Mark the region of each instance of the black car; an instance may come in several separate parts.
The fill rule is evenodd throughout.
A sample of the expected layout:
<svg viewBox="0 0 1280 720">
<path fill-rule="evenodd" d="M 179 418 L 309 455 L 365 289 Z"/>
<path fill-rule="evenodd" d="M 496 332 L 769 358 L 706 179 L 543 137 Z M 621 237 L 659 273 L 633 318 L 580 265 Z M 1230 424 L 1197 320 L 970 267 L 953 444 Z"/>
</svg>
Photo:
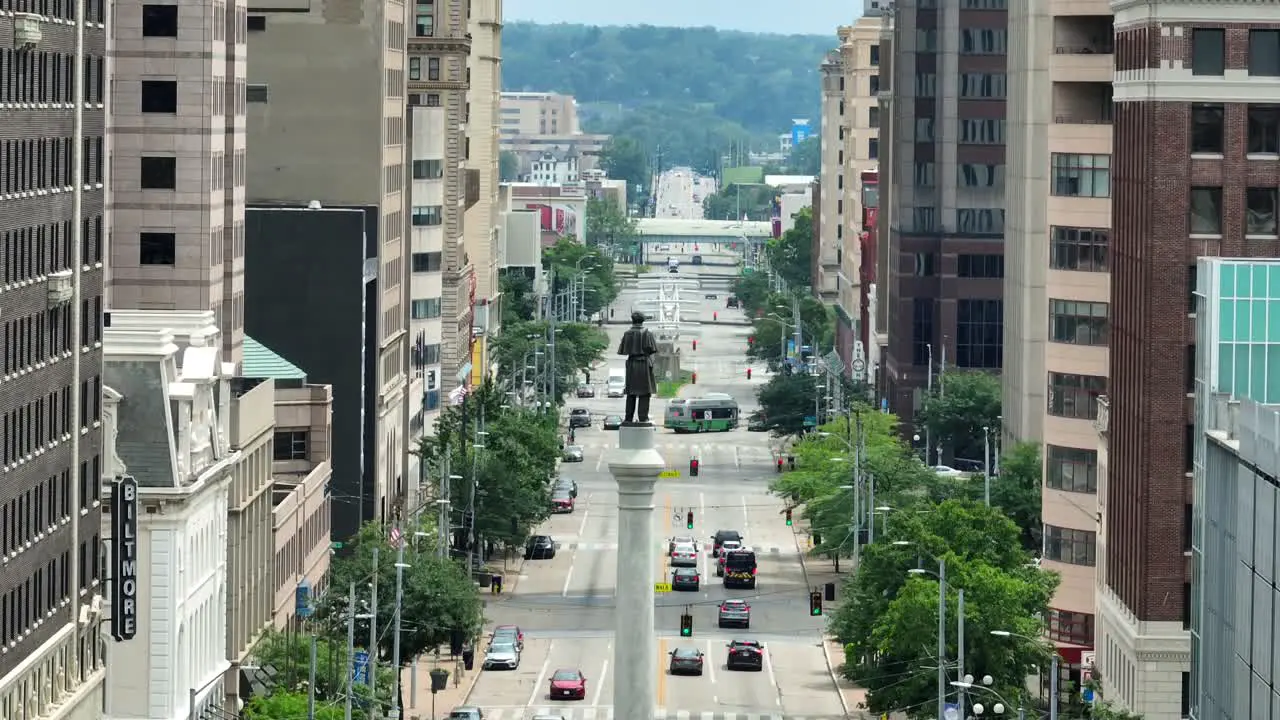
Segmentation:
<svg viewBox="0 0 1280 720">
<path fill-rule="evenodd" d="M 753 640 L 736 639 L 728 644 L 728 653 L 726 663 L 726 669 L 731 670 L 741 669 L 759 671 L 763 670 L 764 660 L 764 647 L 760 642 Z"/>
<path fill-rule="evenodd" d="M 590 412 L 587 408 L 574 408 L 570 410 L 568 421 L 570 428 L 577 428 L 581 427 L 586 428 L 591 427 L 592 424 Z"/>
<path fill-rule="evenodd" d="M 603 421 L 603 429 L 608 430 L 616 430 L 620 429 L 623 419 L 621 415 L 607 415 Z"/>
<path fill-rule="evenodd" d="M 554 558 L 556 554 L 556 547 L 555 543 L 551 537 L 546 535 L 538 535 L 530 538 L 526 545 L 524 556 L 524 560 L 550 559 Z"/>
<path fill-rule="evenodd" d="M 697 568 L 680 567 L 682 568 L 674 568 L 672 572 L 672 590 L 677 591 L 692 591 L 697 592 L 700 588 L 700 576 Z"/>
<path fill-rule="evenodd" d="M 742 541 L 742 536 L 737 530 L 718 530 L 712 537 L 713 542 L 712 555 L 715 556 L 718 552 L 722 544 L 727 540 Z"/>
<path fill-rule="evenodd" d="M 704 657 L 702 652 L 695 648 L 687 648 L 683 647 L 672 650 L 669 668 L 670 675 L 686 674 L 703 675 Z"/>
<path fill-rule="evenodd" d="M 575 480 L 565 476 L 561 476 L 555 479 L 552 489 L 553 492 L 564 491 L 574 498 L 578 497 L 578 486 Z"/>
<path fill-rule="evenodd" d="M 726 302 L 726 308 L 739 308 L 739 299 L 735 296 L 731 295 Z"/>
</svg>

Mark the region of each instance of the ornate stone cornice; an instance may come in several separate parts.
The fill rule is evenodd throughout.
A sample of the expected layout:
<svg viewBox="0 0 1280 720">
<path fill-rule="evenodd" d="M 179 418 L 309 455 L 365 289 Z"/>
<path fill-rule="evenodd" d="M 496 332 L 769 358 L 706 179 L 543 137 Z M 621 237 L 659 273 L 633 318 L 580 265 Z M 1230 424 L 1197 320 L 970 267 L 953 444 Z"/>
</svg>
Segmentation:
<svg viewBox="0 0 1280 720">
<path fill-rule="evenodd" d="M 408 55 L 453 54 L 469 55 L 472 45 L 472 40 L 469 35 L 464 37 L 412 37 L 407 40 L 407 51 Z"/>
</svg>

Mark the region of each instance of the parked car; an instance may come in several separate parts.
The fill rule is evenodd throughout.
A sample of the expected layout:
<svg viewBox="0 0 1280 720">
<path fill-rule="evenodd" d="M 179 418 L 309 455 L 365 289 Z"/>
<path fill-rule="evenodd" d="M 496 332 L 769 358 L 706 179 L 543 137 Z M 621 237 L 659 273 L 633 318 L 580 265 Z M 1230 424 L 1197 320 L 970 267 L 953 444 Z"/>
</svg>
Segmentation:
<svg viewBox="0 0 1280 720">
<path fill-rule="evenodd" d="M 524 638 L 522 630 L 518 625 L 513 625 L 509 624 L 496 626 L 491 635 L 490 644 L 502 642 L 514 642 L 522 651 L 524 644 Z"/>
<path fill-rule="evenodd" d="M 568 422 L 570 428 L 589 427 L 592 425 L 590 411 L 586 408 L 579 407 L 577 408 L 572 408 L 569 415 Z"/>
<path fill-rule="evenodd" d="M 758 412 L 751 414 L 748 418 L 747 428 L 749 432 L 764 432 L 769 430 L 768 424 L 764 415 Z"/>
<path fill-rule="evenodd" d="M 603 429 L 608 430 L 619 430 L 624 419 L 619 415 L 608 415 L 604 418 L 603 425 Z"/>
<path fill-rule="evenodd" d="M 584 451 L 581 445 L 569 445 L 564 448 L 562 455 L 562 462 L 584 462 Z"/>
<path fill-rule="evenodd" d="M 695 648 L 674 648 L 670 653 L 669 673 L 672 675 L 685 674 L 703 675 L 704 657 L 702 652 Z"/>
<path fill-rule="evenodd" d="M 526 544 L 524 560 L 550 559 L 554 558 L 556 554 L 556 546 L 551 536 L 545 535 L 538 535 L 530 538 Z"/>
<path fill-rule="evenodd" d="M 472 706 L 460 706 L 453 709 L 448 716 L 448 720 L 484 720 L 485 716 L 480 708 Z"/>
<path fill-rule="evenodd" d="M 552 495 L 551 500 L 553 513 L 557 513 L 570 514 L 574 512 L 576 503 L 574 498 L 567 492 L 563 491 L 555 491 Z"/>
<path fill-rule="evenodd" d="M 491 643 L 483 660 L 482 669 L 487 670 L 515 670 L 519 668 L 521 656 L 521 652 L 518 646 L 513 642 Z"/>
<path fill-rule="evenodd" d="M 586 679 L 581 670 L 571 669 L 558 669 L 551 675 L 549 693 L 550 699 L 586 699 Z"/>
<path fill-rule="evenodd" d="M 578 495 L 578 486 L 575 480 L 562 475 L 555 479 L 552 489 L 553 493 L 562 490 L 568 492 L 571 497 L 576 499 Z"/>
<path fill-rule="evenodd" d="M 597 395 L 594 387 L 588 384 L 582 384 L 577 387 L 576 394 L 576 398 L 593 398 Z"/>
</svg>

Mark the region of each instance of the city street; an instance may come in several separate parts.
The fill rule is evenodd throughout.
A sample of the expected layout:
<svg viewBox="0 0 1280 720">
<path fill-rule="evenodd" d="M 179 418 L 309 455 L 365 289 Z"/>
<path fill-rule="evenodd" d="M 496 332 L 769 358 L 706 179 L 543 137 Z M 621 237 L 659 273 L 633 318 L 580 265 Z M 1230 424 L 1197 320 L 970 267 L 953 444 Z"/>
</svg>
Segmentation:
<svg viewBox="0 0 1280 720">
<path fill-rule="evenodd" d="M 707 196 L 716 192 L 715 178 L 699 176 L 690 168 L 682 167 L 669 169 L 660 174 L 657 183 L 655 217 L 662 218 L 695 220 L 703 218 L 703 209 L 702 202 Z"/>
<path fill-rule="evenodd" d="M 681 340 L 682 368 L 698 372 L 698 384 L 682 387 L 682 397 L 728 392 L 741 404 L 742 427 L 729 433 L 677 435 L 659 428 L 658 449 L 680 477 L 660 480 L 655 497 L 656 546 L 627 550 L 649 554 L 653 582 L 670 582 L 666 538 L 691 534 L 699 543 L 698 567 L 702 584 L 697 592 L 655 593 L 656 689 L 653 717 L 695 720 L 753 720 L 845 717 L 822 643 L 823 618 L 810 618 L 806 585 L 795 535 L 785 523 L 782 503 L 766 491 L 774 470 L 768 433 L 747 433 L 745 417 L 755 408 L 754 387 L 764 380 L 762 371 L 746 382 L 744 351 L 747 326 L 712 323 L 712 313 L 741 321 L 741 312 L 723 307 L 727 293 L 719 291 L 715 300 L 698 291 L 685 306 L 685 317 L 699 333 L 696 352 L 690 338 Z M 515 592 L 489 604 L 486 615 L 493 624 L 518 624 L 525 632 L 525 649 L 519 670 L 483 672 L 467 701 L 483 709 L 487 720 L 526 720 L 542 712 L 572 720 L 610 720 L 612 712 L 617 540 L 616 486 L 608 471 L 609 451 L 616 447 L 616 432 L 600 429 L 604 414 L 622 414 L 624 400 L 604 398 L 602 382 L 609 368 L 623 364 L 610 353 L 592 380 L 597 383 L 597 398 L 568 401 L 570 407 L 589 407 L 594 417 L 593 428 L 577 430 L 577 443 L 585 448 L 585 462 L 563 465 L 561 474 L 575 479 L 580 487 L 575 513 L 553 516 L 539 532 L 551 535 L 559 547 L 555 559 L 524 562 Z M 756 589 L 723 589 L 710 554 L 710 536 L 719 529 L 739 531 L 758 556 L 759 578 Z M 729 671 L 725 668 L 726 644 L 735 637 L 762 641 L 767 652 L 761 672 Z M 579 669 L 587 679 L 586 700 L 553 701 L 548 698 L 549 677 L 558 669 Z M 750 630 L 717 629 L 717 605 L 723 598 L 744 598 L 751 606 Z M 694 647 L 706 655 L 703 676 L 672 676 L 666 671 L 671 650 Z M 692 638 L 680 638 L 680 615 L 687 610 L 695 619 Z M 652 420 L 660 426 L 665 400 L 654 398 Z M 609 326 L 612 352 L 626 326 Z M 701 460 L 699 477 L 688 477 L 690 457 Z M 618 313 L 628 312 L 632 298 L 624 296 L 617 301 Z M 686 529 L 686 513 L 694 514 L 694 530 Z"/>
</svg>

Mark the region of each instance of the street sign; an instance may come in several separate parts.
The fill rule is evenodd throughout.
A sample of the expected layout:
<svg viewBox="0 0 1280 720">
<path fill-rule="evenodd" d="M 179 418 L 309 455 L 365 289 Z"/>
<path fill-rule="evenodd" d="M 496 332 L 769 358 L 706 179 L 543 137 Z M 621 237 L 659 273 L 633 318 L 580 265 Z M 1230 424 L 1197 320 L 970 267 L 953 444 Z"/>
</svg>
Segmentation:
<svg viewBox="0 0 1280 720">
<path fill-rule="evenodd" d="M 672 592 L 672 584 L 670 583 L 659 582 L 654 584 L 654 591 L 657 593 L 668 593 Z"/>
<path fill-rule="evenodd" d="M 832 373 L 839 374 L 844 372 L 845 366 L 839 354 L 833 350 L 823 357 L 823 361 L 826 366 Z"/>
<path fill-rule="evenodd" d="M 659 475 L 660 478 L 676 478 L 680 477 L 680 472 L 677 470 L 663 470 Z"/>
<path fill-rule="evenodd" d="M 816 416 L 805 416 L 803 420 L 803 425 L 806 427 L 815 427 L 817 424 L 817 420 Z"/>
<path fill-rule="evenodd" d="M 354 684 L 368 684 L 369 654 L 364 651 L 356 651 L 353 657 L 352 680 Z"/>
</svg>

